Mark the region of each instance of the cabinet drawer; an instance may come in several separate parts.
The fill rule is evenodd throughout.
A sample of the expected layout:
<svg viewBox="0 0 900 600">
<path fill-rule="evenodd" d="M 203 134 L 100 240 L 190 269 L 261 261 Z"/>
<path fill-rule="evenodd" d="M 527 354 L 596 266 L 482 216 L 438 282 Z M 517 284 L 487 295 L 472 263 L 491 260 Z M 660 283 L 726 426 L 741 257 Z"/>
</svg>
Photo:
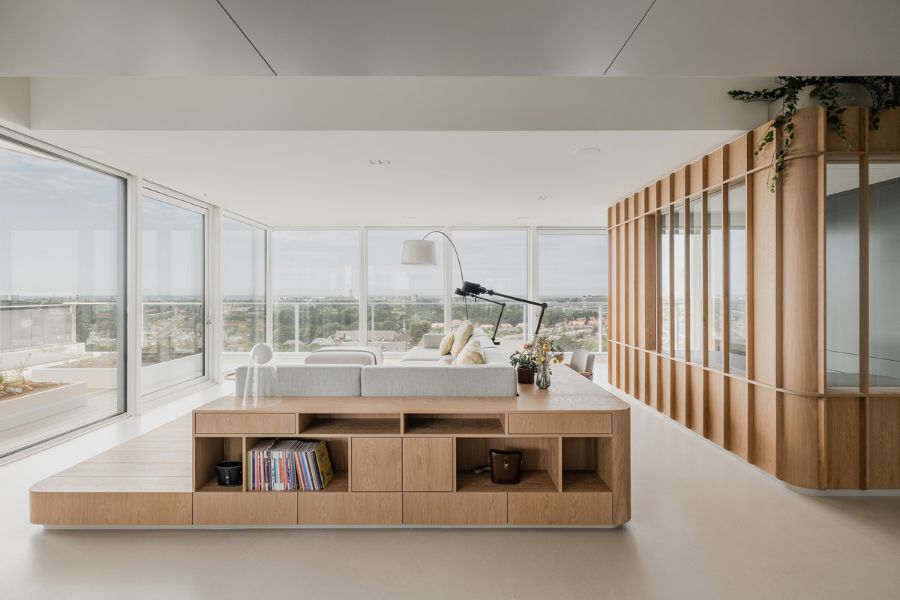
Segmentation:
<svg viewBox="0 0 900 600">
<path fill-rule="evenodd" d="M 296 415 L 292 413 L 217 414 L 196 413 L 195 418 L 196 434 L 291 434 L 296 433 Z"/>
<path fill-rule="evenodd" d="M 453 488 L 453 440 L 449 438 L 403 438 L 403 491 L 440 492 L 450 492 Z"/>
<path fill-rule="evenodd" d="M 403 523 L 418 525 L 505 525 L 507 521 L 507 496 L 506 492 L 474 493 L 449 492 L 451 493 L 410 492 L 403 494 Z"/>
<path fill-rule="evenodd" d="M 199 492 L 193 494 L 193 524 L 202 525 L 297 525 L 297 509 L 296 494 L 291 492 L 234 492 Z"/>
<path fill-rule="evenodd" d="M 508 418 L 508 428 L 510 434 L 530 433 L 539 434 L 611 434 L 611 415 L 607 414 L 587 413 L 561 413 L 557 414 L 537 413 L 509 413 Z"/>
<path fill-rule="evenodd" d="M 351 441 L 351 462 L 350 466 L 351 488 L 353 492 L 402 491 L 402 438 L 357 438 L 353 437 Z"/>
<path fill-rule="evenodd" d="M 402 495 L 398 492 L 364 492 L 342 493 L 314 492 L 304 493 L 297 493 L 298 499 L 298 516 L 300 524 L 329 525 L 399 525 L 402 521 Z"/>
<path fill-rule="evenodd" d="M 589 493 L 529 493 L 509 494 L 508 507 L 509 524 L 523 525 L 611 525 L 612 505 L 612 494 L 607 492 Z"/>
</svg>

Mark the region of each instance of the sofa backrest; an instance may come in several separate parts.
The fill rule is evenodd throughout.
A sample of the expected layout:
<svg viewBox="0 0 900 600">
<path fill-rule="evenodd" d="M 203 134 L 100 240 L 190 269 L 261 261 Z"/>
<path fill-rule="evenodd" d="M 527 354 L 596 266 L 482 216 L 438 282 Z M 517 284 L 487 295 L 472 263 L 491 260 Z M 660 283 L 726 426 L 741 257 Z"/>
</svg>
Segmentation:
<svg viewBox="0 0 900 600">
<path fill-rule="evenodd" d="M 366 366 L 362 371 L 362 395 L 372 397 L 514 397 L 517 391 L 515 370 L 506 364 L 466 365 L 441 366 L 418 363 L 397 365 Z"/>
<path fill-rule="evenodd" d="M 292 364 L 279 366 L 277 370 L 279 385 L 283 396 L 290 396 L 357 397 L 361 395 L 361 365 L 316 365 Z M 241 366 L 236 371 L 236 381 L 235 392 L 237 397 L 242 397 L 248 370 L 248 366 Z M 261 377 L 266 376 L 267 371 L 261 371 Z"/>
</svg>

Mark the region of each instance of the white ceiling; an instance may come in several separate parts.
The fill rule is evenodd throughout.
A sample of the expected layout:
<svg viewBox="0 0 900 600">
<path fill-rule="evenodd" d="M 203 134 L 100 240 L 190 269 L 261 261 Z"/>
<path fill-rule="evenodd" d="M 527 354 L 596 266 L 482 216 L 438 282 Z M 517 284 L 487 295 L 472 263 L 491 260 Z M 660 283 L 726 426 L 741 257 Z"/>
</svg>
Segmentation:
<svg viewBox="0 0 900 600">
<path fill-rule="evenodd" d="M 265 223 L 278 226 L 378 225 L 597 226 L 606 224 L 606 206 L 679 165 L 738 135 L 739 131 L 593 132 L 312 132 L 80 132 L 43 131 L 40 137 L 96 160 L 112 164 Z M 600 147 L 600 152 L 576 157 L 572 152 L 584 147 Z M 372 166 L 369 160 L 390 159 L 390 165 Z"/>
<path fill-rule="evenodd" d="M 895 0 L 557 0 L 327 0 L 221 0 L 133 0 L 0 0 L 0 76 L 61 76 L 256 75 L 273 74 L 266 62 L 280 75 L 456 75 L 599 76 L 690 75 L 721 76 L 770 76 L 776 74 L 900 74 L 899 2 Z"/>
<path fill-rule="evenodd" d="M 446 224 L 469 225 L 596 225 L 605 223 L 605 206 L 764 120 L 766 107 L 734 104 L 723 93 L 730 88 L 767 85 L 774 74 L 900 74 L 900 0 L 869 0 L 479 0 L 113 0 L 0 0 L 0 121 L 79 153 L 274 225 Z M 591 145 L 602 152 L 576 158 L 571 152 Z M 370 159 L 390 159 L 390 167 L 371 167 Z"/>
</svg>

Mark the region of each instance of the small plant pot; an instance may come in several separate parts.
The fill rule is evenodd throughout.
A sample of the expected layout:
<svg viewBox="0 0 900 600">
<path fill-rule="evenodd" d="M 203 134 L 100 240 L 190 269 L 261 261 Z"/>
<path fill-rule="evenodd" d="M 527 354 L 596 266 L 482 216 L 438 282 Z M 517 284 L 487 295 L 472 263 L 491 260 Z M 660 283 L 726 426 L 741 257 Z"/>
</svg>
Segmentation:
<svg viewBox="0 0 900 600">
<path fill-rule="evenodd" d="M 523 384 L 534 384 L 535 377 L 535 373 L 532 369 L 522 368 L 517 368 L 517 377 L 518 383 Z"/>
</svg>

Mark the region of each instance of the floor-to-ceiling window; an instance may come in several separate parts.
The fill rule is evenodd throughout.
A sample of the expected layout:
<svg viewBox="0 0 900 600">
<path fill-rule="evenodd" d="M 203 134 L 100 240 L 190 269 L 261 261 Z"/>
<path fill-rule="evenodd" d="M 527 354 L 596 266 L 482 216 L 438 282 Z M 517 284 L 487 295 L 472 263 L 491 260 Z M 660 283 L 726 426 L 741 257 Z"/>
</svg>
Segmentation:
<svg viewBox="0 0 900 600">
<path fill-rule="evenodd" d="M 367 328 L 369 344 L 388 352 L 403 352 L 419 343 L 424 333 L 444 331 L 444 244 L 442 236 L 434 233 L 429 239 L 436 240 L 436 265 L 401 265 L 402 241 L 409 239 L 422 239 L 430 230 L 392 230 L 372 229 L 367 232 L 368 282 Z"/>
<path fill-rule="evenodd" d="M 869 254 L 868 259 L 869 301 L 869 388 L 900 388 L 900 319 L 897 312 L 897 302 L 900 297 L 900 164 L 871 162 L 868 170 Z"/>
<path fill-rule="evenodd" d="M 124 252 L 125 180 L 0 137 L 0 456 L 125 411 Z"/>
<path fill-rule="evenodd" d="M 729 373 L 746 374 L 747 339 L 747 219 L 747 207 L 746 186 L 742 183 L 735 183 L 728 186 L 729 273 L 728 309 L 729 347 Z"/>
<path fill-rule="evenodd" d="M 145 190 L 142 201 L 141 233 L 142 313 L 142 361 L 141 384 L 143 394 L 152 394 L 172 386 L 203 378 L 206 373 L 206 314 L 205 309 L 206 279 L 205 252 L 207 211 L 158 192 Z"/>
<path fill-rule="evenodd" d="M 690 217 L 689 230 L 689 272 L 690 336 L 690 344 L 689 361 L 701 365 L 703 361 L 704 306 L 703 289 L 703 206 L 701 196 L 690 198 L 689 213 Z"/>
<path fill-rule="evenodd" d="M 478 283 L 491 290 L 519 297 L 528 297 L 528 230 L 480 230 L 453 230 L 452 237 L 459 252 L 467 281 Z M 521 348 L 526 332 L 526 305 L 487 295 L 488 299 L 506 303 L 505 308 L 489 302 L 466 300 L 454 294 L 452 298 L 452 321 L 454 325 L 461 320 L 467 318 L 490 335 L 494 336 L 499 316 L 501 317 L 495 338 L 503 349 L 512 352 Z M 451 265 L 453 276 L 451 290 L 457 289 L 462 284 L 455 260 Z"/>
<path fill-rule="evenodd" d="M 686 285 L 686 257 L 685 238 L 686 212 L 685 204 L 675 206 L 672 213 L 673 265 L 672 269 L 673 285 L 674 318 L 673 325 L 674 357 L 684 359 L 686 352 L 686 340 L 687 310 L 685 293 Z"/>
<path fill-rule="evenodd" d="M 272 244 L 273 341 L 277 352 L 310 352 L 323 347 L 338 345 L 360 345 L 359 316 L 360 288 L 360 231 L 344 229 L 328 230 L 311 229 L 272 231 Z"/>
<path fill-rule="evenodd" d="M 564 351 L 579 349 L 605 352 L 607 348 L 608 246 L 606 234 L 595 231 L 537 231 L 537 298 L 549 304 L 544 317 L 541 332 L 555 339 Z M 537 318 L 539 309 L 534 313 Z"/>
<path fill-rule="evenodd" d="M 708 222 L 707 239 L 707 248 L 708 288 L 708 338 L 707 347 L 709 366 L 714 369 L 722 370 L 724 351 L 724 243 L 723 226 L 723 199 L 721 190 L 709 192 L 707 200 L 707 218 Z"/>
<path fill-rule="evenodd" d="M 671 211 L 663 211 L 660 216 L 659 255 L 659 286 L 660 308 L 659 344 L 660 352 L 664 355 L 671 355 L 671 349 L 671 251 L 670 247 L 671 237 Z"/>
<path fill-rule="evenodd" d="M 222 370 L 229 371 L 246 362 L 251 347 L 266 340 L 266 229 L 225 216 L 222 220 L 221 241 L 222 348 Z"/>
<path fill-rule="evenodd" d="M 860 382 L 859 321 L 859 261 L 860 233 L 859 162 L 845 163 L 830 163 L 826 165 L 825 238 L 827 276 L 825 289 L 826 303 L 826 384 L 828 388 L 859 388 Z"/>
</svg>

